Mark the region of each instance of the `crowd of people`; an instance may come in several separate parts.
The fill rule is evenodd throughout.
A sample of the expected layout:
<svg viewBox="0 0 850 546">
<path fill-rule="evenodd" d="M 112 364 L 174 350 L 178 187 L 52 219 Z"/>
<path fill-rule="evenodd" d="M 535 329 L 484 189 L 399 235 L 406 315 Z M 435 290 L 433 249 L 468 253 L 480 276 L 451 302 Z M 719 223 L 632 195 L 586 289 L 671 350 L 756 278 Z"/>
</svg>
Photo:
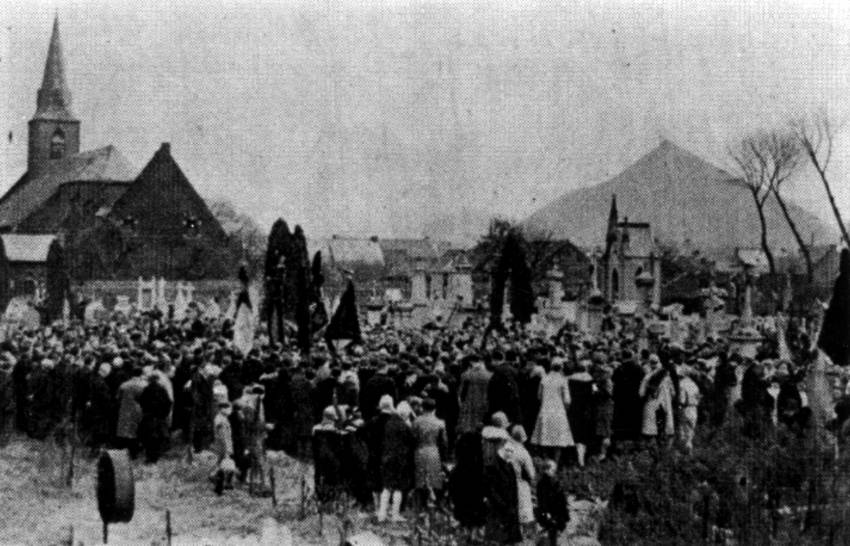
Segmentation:
<svg viewBox="0 0 850 546">
<path fill-rule="evenodd" d="M 373 512 L 378 523 L 399 522 L 422 510 L 446 510 L 461 527 L 493 543 L 516 543 L 543 530 L 553 543 L 570 518 L 560 471 L 564 466 L 582 467 L 645 448 L 693 450 L 697 426 L 720 427 L 733 411 L 742 417 L 744 434 L 756 436 L 778 426 L 802 433 L 810 417 L 802 373 L 808 342 L 803 331 L 789 328 L 791 359 L 779 359 L 778 343 L 764 343 L 755 358 L 745 358 L 720 337 L 677 343 L 626 321 L 608 320 L 603 330 L 590 336 L 567 326 L 552 337 L 517 327 L 492 332 L 477 318 L 468 318 L 462 327 L 409 330 L 379 327 L 364 333 L 363 340 L 336 351 L 319 341 L 308 356 L 261 335 L 246 356 L 234 347 L 232 321 L 190 318 L 178 323 L 150 313 L 90 326 L 79 324 L 11 332 L 0 346 L 0 439 L 15 430 L 56 446 L 85 445 L 92 455 L 104 447 L 121 448 L 153 465 L 171 448 L 185 443 L 194 453 L 209 449 L 217 456 L 210 477 L 218 494 L 256 477 L 263 488 L 266 449 L 281 450 L 314 461 L 316 497 L 321 506 L 346 498 Z M 840 387 L 836 393 L 838 422 L 850 417 L 850 403 Z"/>
</svg>

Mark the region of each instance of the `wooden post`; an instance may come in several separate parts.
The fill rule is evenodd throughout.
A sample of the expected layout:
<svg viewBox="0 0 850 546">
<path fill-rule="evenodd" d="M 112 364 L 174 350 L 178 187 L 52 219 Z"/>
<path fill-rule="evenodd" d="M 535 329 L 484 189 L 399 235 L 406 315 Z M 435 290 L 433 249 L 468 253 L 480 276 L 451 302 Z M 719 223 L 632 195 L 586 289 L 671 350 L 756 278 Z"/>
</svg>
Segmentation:
<svg viewBox="0 0 850 546">
<path fill-rule="evenodd" d="M 108 524 L 105 520 L 103 523 L 102 536 L 103 540 L 103 544 L 108 544 Z"/>
<path fill-rule="evenodd" d="M 69 440 L 71 444 L 70 447 L 69 462 L 65 485 L 70 488 L 73 486 L 75 470 L 75 461 L 77 442 L 77 428 L 76 415 L 72 419 L 73 424 L 70 438 Z M 72 400 L 72 413 L 73 411 L 73 398 Z"/>
<path fill-rule="evenodd" d="M 300 504 L 299 519 L 303 520 L 306 516 L 306 505 L 305 507 L 306 499 L 306 477 L 302 474 L 301 478 L 300 487 Z"/>
<path fill-rule="evenodd" d="M 166 509 L 165 515 L 166 529 L 166 542 L 167 546 L 171 546 L 172 542 L 172 529 L 171 514 L 170 510 Z"/>
<path fill-rule="evenodd" d="M 274 468 L 270 464 L 269 471 L 269 479 L 270 483 L 272 504 L 275 509 L 277 507 L 276 484 Z"/>
</svg>

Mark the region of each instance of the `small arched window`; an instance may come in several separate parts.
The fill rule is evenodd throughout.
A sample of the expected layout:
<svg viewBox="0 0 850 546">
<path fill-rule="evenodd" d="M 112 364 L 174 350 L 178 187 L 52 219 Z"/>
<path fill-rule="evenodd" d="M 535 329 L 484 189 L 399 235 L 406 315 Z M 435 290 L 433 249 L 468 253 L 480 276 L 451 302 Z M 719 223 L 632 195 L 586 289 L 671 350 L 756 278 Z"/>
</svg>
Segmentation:
<svg viewBox="0 0 850 546">
<path fill-rule="evenodd" d="M 65 135 L 61 129 L 56 129 L 51 138 L 50 147 L 50 159 L 61 159 L 65 154 Z"/>
</svg>

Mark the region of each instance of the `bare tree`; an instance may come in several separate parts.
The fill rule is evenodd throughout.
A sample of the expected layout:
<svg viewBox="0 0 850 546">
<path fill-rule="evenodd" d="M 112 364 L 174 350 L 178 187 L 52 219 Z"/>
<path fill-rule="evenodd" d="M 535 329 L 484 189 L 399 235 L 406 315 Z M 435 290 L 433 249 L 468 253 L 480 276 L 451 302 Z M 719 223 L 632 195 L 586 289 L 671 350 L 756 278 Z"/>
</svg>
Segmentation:
<svg viewBox="0 0 850 546">
<path fill-rule="evenodd" d="M 845 244 L 850 245 L 850 238 L 848 234 L 847 227 L 843 221 L 826 174 L 832 156 L 835 128 L 825 113 L 822 112 L 809 120 L 803 119 L 792 122 L 792 129 L 799 144 L 820 178 L 826 191 L 835 218 Z"/>
<path fill-rule="evenodd" d="M 801 148 L 793 133 L 775 131 L 761 135 L 758 140 L 758 144 L 754 151 L 761 166 L 767 173 L 769 187 L 776 200 L 804 258 L 808 280 L 812 280 L 813 268 L 810 250 L 790 212 L 787 202 L 782 192 L 784 182 L 795 172 L 801 157 Z"/>
<path fill-rule="evenodd" d="M 757 143 L 758 138 L 753 136 L 743 139 L 737 146 L 728 148 L 728 153 L 737 166 L 741 180 L 752 196 L 760 222 L 761 234 L 760 238 L 761 248 L 765 255 L 768 262 L 770 273 L 774 274 L 776 270 L 774 258 L 769 246 L 767 235 L 767 226 L 764 208 L 768 199 L 772 192 L 767 173 L 755 152 L 758 148 Z"/>
</svg>

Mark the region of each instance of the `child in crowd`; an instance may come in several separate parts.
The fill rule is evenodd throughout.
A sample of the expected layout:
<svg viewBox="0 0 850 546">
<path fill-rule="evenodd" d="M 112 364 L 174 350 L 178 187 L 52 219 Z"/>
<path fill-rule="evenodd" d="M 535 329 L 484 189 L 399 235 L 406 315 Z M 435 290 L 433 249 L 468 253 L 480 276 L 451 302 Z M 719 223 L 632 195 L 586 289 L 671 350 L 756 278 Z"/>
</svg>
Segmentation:
<svg viewBox="0 0 850 546">
<path fill-rule="evenodd" d="M 217 457 L 216 466 L 210 478 L 214 484 L 214 490 L 217 495 L 221 495 L 225 489 L 233 489 L 232 481 L 236 468 L 234 460 L 233 441 L 232 431 L 229 418 L 232 411 L 231 403 L 225 401 L 218 404 L 218 411 L 214 419 L 214 439 L 213 450 Z"/>
<path fill-rule="evenodd" d="M 557 463 L 551 459 L 546 459 L 542 465 L 542 472 L 537 484 L 537 504 L 536 513 L 537 521 L 547 533 L 548 545 L 553 546 L 557 545 L 559 536 L 564 530 L 570 518 L 568 505 L 566 496 L 557 476 Z"/>
</svg>

